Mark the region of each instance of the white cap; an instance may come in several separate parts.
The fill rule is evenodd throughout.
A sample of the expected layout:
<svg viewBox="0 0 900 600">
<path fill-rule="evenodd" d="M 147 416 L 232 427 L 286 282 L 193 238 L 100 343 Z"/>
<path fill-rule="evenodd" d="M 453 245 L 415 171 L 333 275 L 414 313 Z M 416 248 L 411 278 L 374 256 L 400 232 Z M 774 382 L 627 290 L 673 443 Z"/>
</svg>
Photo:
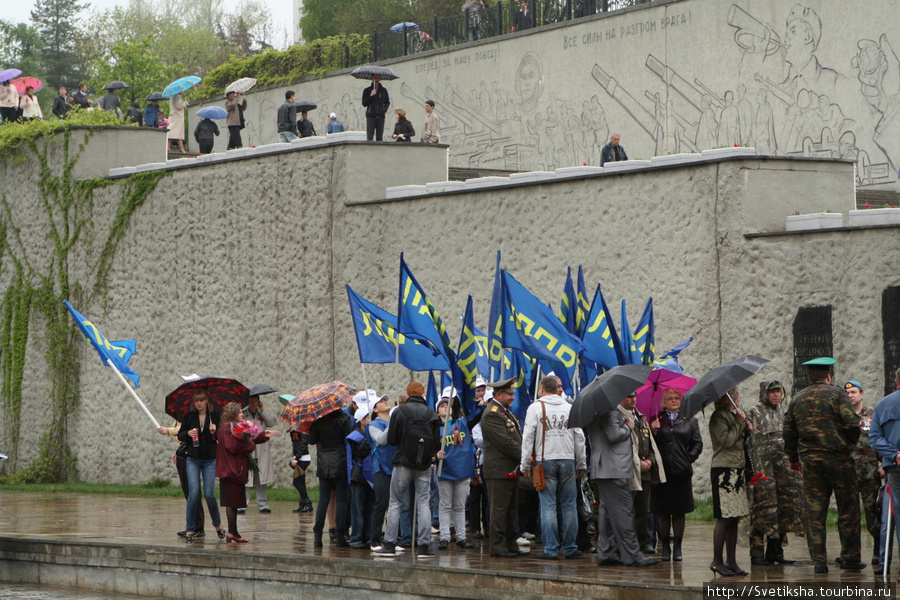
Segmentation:
<svg viewBox="0 0 900 600">
<path fill-rule="evenodd" d="M 364 407 L 359 407 L 354 414 L 354 418 L 357 423 L 361 422 L 365 418 L 369 415 L 368 408 Z"/>
<path fill-rule="evenodd" d="M 374 412 L 374 408 L 376 404 L 383 400 L 389 400 L 389 396 L 385 394 L 380 397 L 369 397 L 367 407 L 369 412 L 372 413 Z"/>
<path fill-rule="evenodd" d="M 486 387 L 487 383 L 481 376 L 477 376 L 476 381 L 475 387 Z"/>
<path fill-rule="evenodd" d="M 452 386 L 448 386 L 443 389 L 440 399 L 449 399 L 457 396 L 456 390 Z"/>
<path fill-rule="evenodd" d="M 371 389 L 362 391 L 353 396 L 353 401 L 357 407 L 361 407 L 368 408 L 368 402 L 373 398 L 377 398 L 377 394 L 374 390 Z"/>
<path fill-rule="evenodd" d="M 488 387 L 485 394 L 484 399 L 485 402 L 491 400 L 493 397 L 493 388 Z"/>
<path fill-rule="evenodd" d="M 336 113 L 332 112 L 331 114 L 330 112 L 329 118 L 334 119 L 338 118 L 337 117 Z"/>
</svg>

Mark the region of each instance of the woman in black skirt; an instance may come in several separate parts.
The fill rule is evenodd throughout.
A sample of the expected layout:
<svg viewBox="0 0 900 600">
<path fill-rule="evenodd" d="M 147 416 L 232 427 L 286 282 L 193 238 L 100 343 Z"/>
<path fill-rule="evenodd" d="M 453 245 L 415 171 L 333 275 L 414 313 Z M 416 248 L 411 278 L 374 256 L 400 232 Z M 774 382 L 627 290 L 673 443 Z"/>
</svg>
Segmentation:
<svg viewBox="0 0 900 600">
<path fill-rule="evenodd" d="M 714 515 L 717 521 L 714 531 L 714 558 L 709 568 L 714 572 L 724 576 L 743 575 L 748 574 L 736 564 L 736 548 L 739 519 L 749 514 L 749 505 L 745 477 L 745 458 L 744 443 L 752 429 L 752 425 L 738 408 L 740 399 L 735 387 L 713 403 L 716 409 L 710 418 L 709 428 L 713 451 L 710 474 L 712 489 Z M 723 561 L 723 547 L 727 552 L 727 561 Z"/>
<path fill-rule="evenodd" d="M 663 409 L 651 425 L 663 464 L 666 480 L 653 489 L 651 495 L 651 507 L 658 520 L 658 533 L 662 548 L 661 557 L 663 561 L 673 560 L 682 561 L 682 543 L 685 527 L 685 514 L 695 511 L 692 487 L 693 464 L 701 454 L 703 445 L 698 422 L 695 417 L 685 417 L 679 414 L 682 401 L 682 393 L 675 389 L 667 389 L 662 394 Z M 670 547 L 670 527 L 674 537 L 674 547 Z"/>
</svg>

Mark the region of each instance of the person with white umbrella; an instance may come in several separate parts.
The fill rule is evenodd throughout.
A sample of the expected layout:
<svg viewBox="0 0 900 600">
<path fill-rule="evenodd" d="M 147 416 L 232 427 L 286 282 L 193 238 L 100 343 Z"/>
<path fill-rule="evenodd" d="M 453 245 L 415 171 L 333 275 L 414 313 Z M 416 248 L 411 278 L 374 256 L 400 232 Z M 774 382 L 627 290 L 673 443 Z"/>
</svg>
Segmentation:
<svg viewBox="0 0 900 600">
<path fill-rule="evenodd" d="M 247 107 L 247 101 L 240 92 L 229 90 L 226 94 L 225 108 L 228 114 L 226 122 L 229 132 L 228 150 L 234 149 L 242 147 L 241 130 L 245 127 L 245 122 L 243 114 Z"/>
</svg>

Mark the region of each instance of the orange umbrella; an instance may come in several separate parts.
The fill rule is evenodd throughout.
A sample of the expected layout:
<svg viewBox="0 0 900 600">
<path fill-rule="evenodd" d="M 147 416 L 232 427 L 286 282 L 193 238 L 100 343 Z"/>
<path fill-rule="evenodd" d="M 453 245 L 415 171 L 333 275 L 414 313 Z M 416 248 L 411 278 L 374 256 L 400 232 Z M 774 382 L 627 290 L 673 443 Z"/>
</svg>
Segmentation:
<svg viewBox="0 0 900 600">
<path fill-rule="evenodd" d="M 311 422 L 333 412 L 343 409 L 346 404 L 351 401 L 358 391 L 343 383 L 336 381 L 315 386 L 296 395 L 294 399 L 287 403 L 281 415 L 281 419 L 291 427 L 299 423 Z"/>
</svg>

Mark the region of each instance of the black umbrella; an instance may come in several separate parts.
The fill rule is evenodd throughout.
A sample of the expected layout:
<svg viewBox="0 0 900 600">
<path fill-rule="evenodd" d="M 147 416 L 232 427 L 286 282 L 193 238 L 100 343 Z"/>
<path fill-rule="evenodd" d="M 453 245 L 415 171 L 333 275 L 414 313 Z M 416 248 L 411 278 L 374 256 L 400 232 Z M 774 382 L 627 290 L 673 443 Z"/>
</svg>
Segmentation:
<svg viewBox="0 0 900 600">
<path fill-rule="evenodd" d="M 685 394 L 680 411 L 683 416 L 690 417 L 696 414 L 742 382 L 758 372 L 769 360 L 755 356 L 748 355 L 733 360 L 713 368 L 700 378 L 694 386 Z"/>
<path fill-rule="evenodd" d="M 168 100 L 168 98 L 157 92 L 156 92 L 149 94 L 145 99 L 145 101 L 162 100 Z"/>
<path fill-rule="evenodd" d="M 365 65 L 354 69 L 350 75 L 358 79 L 371 79 L 373 75 L 379 75 L 384 80 L 392 80 L 400 77 L 395 72 L 388 68 L 375 65 Z"/>
<path fill-rule="evenodd" d="M 268 394 L 276 392 L 275 389 L 265 384 L 254 384 L 248 387 L 250 397 L 255 396 L 259 396 Z"/>
<path fill-rule="evenodd" d="M 101 90 L 113 90 L 130 88 L 131 86 L 123 82 L 119 81 L 113 81 L 104 86 Z"/>
<path fill-rule="evenodd" d="M 652 368 L 645 365 L 622 365 L 613 368 L 601 375 L 581 390 L 574 402 L 571 409 L 568 424 L 569 428 L 586 427 L 598 418 L 612 411 L 629 395 L 635 392 L 637 388 L 644 384 Z"/>
<path fill-rule="evenodd" d="M 298 101 L 294 104 L 298 112 L 307 112 L 313 110 L 317 108 L 317 104 L 307 101 Z"/>
</svg>

